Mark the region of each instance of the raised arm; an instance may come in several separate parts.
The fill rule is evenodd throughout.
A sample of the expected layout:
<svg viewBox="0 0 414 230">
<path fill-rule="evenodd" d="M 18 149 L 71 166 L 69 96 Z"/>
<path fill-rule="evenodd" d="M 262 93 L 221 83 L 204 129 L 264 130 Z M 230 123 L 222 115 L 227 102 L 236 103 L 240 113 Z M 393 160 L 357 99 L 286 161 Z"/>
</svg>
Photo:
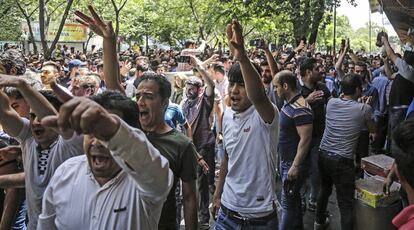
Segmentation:
<svg viewBox="0 0 414 230">
<path fill-rule="evenodd" d="M 269 49 L 268 44 L 266 42 L 262 42 L 263 46 L 258 48 L 263 50 L 265 54 L 267 61 L 270 67 L 272 77 L 274 77 L 279 71 L 277 64 L 270 50 Z"/>
<path fill-rule="evenodd" d="M 344 60 L 346 55 L 349 50 L 350 45 L 349 43 L 349 39 L 346 40 L 345 46 L 343 50 L 340 54 L 336 63 L 335 64 L 335 68 L 338 73 L 338 75 L 341 79 L 345 74 L 342 67 Z"/>
<path fill-rule="evenodd" d="M 86 15 L 79 11 L 75 11 L 75 15 L 80 18 L 75 19 L 82 24 L 88 27 L 95 33 L 103 38 L 103 59 L 104 77 L 105 83 L 108 89 L 113 90 L 117 90 L 125 94 L 125 91 L 121 84 L 118 59 L 117 60 L 116 36 L 113 29 L 111 22 L 104 22 L 95 11 L 92 6 L 88 6 L 92 17 Z"/>
<path fill-rule="evenodd" d="M 191 58 L 191 63 L 195 69 L 196 68 L 198 70 L 202 77 L 206 86 L 205 94 L 208 96 L 212 96 L 214 95 L 214 91 L 215 85 L 213 80 L 211 76 L 202 65 L 202 63 L 199 59 L 194 56 L 190 56 Z"/>
<path fill-rule="evenodd" d="M 145 134 L 140 130 L 132 128 L 122 121 L 118 116 L 111 114 L 98 104 L 90 99 L 83 97 L 76 97 L 66 101 L 61 107 L 58 115 L 46 117 L 42 121 L 42 125 L 61 129 L 65 129 L 69 128 L 77 131 L 78 134 L 87 134 L 92 135 L 106 144 L 112 155 L 121 159 L 126 163 L 120 167 L 127 167 L 135 172 L 129 175 L 135 180 L 142 195 L 157 201 L 163 200 L 166 196 L 172 184 L 172 173 L 169 169 L 168 160 L 163 157 L 159 152 L 148 140 Z M 54 89 L 57 96 L 64 92 Z"/>
<path fill-rule="evenodd" d="M 387 56 L 395 65 L 397 60 L 398 56 L 395 53 L 393 49 L 391 47 L 388 40 L 384 35 L 381 39 L 382 42 L 386 50 Z"/>
<path fill-rule="evenodd" d="M 259 74 L 249 59 L 245 50 L 244 45 L 244 40 L 242 34 L 242 28 L 237 20 L 233 20 L 233 22 L 227 26 L 227 37 L 229 44 L 229 46 L 234 56 L 240 63 L 242 73 L 245 85 L 247 96 L 252 103 L 253 104 L 263 120 L 267 123 L 271 123 L 274 119 L 275 115 L 275 111 L 272 104 L 267 96 L 262 82 Z"/>
<path fill-rule="evenodd" d="M 40 119 L 46 116 L 51 115 L 57 114 L 57 112 L 51 103 L 40 93 L 36 90 L 29 86 L 25 80 L 19 77 L 15 76 L 6 75 L 0 74 L 0 86 L 8 86 L 17 88 L 31 109 L 36 115 Z"/>
<path fill-rule="evenodd" d="M 0 91 L 0 123 L 2 126 L 3 130 L 11 136 L 15 137 L 18 136 L 23 128 L 23 122 L 22 120 L 15 110 L 11 108 L 9 99 L 8 98 L 6 94 L 1 90 Z"/>
</svg>

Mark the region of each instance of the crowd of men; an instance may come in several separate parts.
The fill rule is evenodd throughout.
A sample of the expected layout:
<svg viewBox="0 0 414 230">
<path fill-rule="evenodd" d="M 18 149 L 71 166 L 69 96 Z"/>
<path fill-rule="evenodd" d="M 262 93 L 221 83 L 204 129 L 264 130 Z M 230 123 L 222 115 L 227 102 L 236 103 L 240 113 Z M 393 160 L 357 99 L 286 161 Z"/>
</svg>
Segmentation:
<svg viewBox="0 0 414 230">
<path fill-rule="evenodd" d="M 93 49 L 86 54 L 58 46 L 51 60 L 27 57 L 17 50 L 9 49 L 0 54 L 0 122 L 2 129 L 0 137 L 0 160 L 1 214 L 0 229 L 151 229 L 172 230 L 179 229 L 184 219 L 185 229 L 212 229 L 221 230 L 244 229 L 304 229 L 303 216 L 305 211 L 315 212 L 314 229 L 324 229 L 329 224 L 328 201 L 334 185 L 340 213 L 340 230 L 353 229 L 355 218 L 353 211 L 355 180 L 362 177 L 361 158 L 370 155 L 384 153 L 395 157 L 395 164 L 384 185 L 386 191 L 396 178 L 402 185 L 402 199 L 405 209 L 392 221 L 399 229 L 413 229 L 414 196 L 414 121 L 412 117 L 414 92 L 414 52 L 407 46 L 402 57 L 391 48 L 386 35 L 380 36 L 378 43 L 385 49 L 381 55 L 367 55 L 352 52 L 349 40 L 343 43 L 338 55 L 322 54 L 302 39 L 297 48 L 271 50 L 263 39 L 252 49 L 246 48 L 241 25 L 235 19 L 227 26 L 228 52 L 220 45 L 219 49 L 210 48 L 204 43 L 199 46 L 193 41 L 188 41 L 181 52 L 156 50 L 145 54 L 128 50 L 117 54 L 117 40 L 111 23 L 103 21 L 90 6 L 90 16 L 79 11 L 75 13 L 79 21 L 103 38 L 103 53 Z"/>
</svg>

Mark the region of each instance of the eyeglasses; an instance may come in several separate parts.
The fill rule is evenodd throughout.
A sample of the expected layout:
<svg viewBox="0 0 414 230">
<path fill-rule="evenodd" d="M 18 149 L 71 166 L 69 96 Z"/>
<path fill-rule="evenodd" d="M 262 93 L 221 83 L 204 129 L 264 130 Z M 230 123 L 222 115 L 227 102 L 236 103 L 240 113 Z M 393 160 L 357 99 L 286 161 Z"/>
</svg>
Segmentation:
<svg viewBox="0 0 414 230">
<path fill-rule="evenodd" d="M 93 84 L 85 84 L 80 86 L 84 89 L 88 89 L 89 88 L 94 89 L 95 87 L 95 85 Z"/>
</svg>

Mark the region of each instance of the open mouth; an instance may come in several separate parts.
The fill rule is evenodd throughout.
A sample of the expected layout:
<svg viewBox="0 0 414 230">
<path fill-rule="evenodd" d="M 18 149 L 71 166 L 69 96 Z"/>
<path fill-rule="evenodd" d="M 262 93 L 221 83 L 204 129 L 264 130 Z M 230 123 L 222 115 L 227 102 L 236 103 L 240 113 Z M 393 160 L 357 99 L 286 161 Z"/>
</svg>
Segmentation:
<svg viewBox="0 0 414 230">
<path fill-rule="evenodd" d="M 110 159 L 110 157 L 103 156 L 99 155 L 92 155 L 92 160 L 93 168 L 100 168 L 104 167 L 109 163 Z"/>
<path fill-rule="evenodd" d="M 140 113 L 139 114 L 141 119 L 147 119 L 149 116 L 149 112 L 145 111 L 140 111 Z"/>
<path fill-rule="evenodd" d="M 42 135 L 45 131 L 45 129 L 43 128 L 37 127 L 39 128 L 33 128 L 33 131 L 36 136 L 38 136 Z"/>
</svg>

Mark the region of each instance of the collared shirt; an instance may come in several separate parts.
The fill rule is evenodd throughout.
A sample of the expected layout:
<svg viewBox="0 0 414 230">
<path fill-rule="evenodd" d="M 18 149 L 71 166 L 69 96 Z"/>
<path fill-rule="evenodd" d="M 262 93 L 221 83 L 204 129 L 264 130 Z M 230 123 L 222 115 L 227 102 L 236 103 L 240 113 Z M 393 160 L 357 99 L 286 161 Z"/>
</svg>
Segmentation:
<svg viewBox="0 0 414 230">
<path fill-rule="evenodd" d="M 86 229 L 146 229 L 150 230 L 157 229 L 158 222 L 163 204 L 172 185 L 173 175 L 169 167 L 168 161 L 149 142 L 142 131 L 130 127 L 121 120 L 121 125 L 114 137 L 107 143 L 113 157 L 122 169 L 120 173 L 101 187 L 98 183 L 91 172 L 86 155 L 73 158 L 67 161 L 57 170 L 45 192 L 42 213 L 39 217 L 39 224 L 38 229 L 71 229 L 75 230 Z"/>
<path fill-rule="evenodd" d="M 400 230 L 410 230 L 414 229 L 414 205 L 410 205 L 402 210 L 392 221 L 393 225 L 397 227 Z"/>
<path fill-rule="evenodd" d="M 253 105 L 243 112 L 237 113 L 230 108 L 225 110 L 223 118 L 223 145 L 229 157 L 228 164 L 228 172 L 226 177 L 221 200 L 222 204 L 229 209 L 245 215 L 252 214 L 261 214 L 263 216 L 273 211 L 273 203 L 276 199 L 276 164 L 278 140 L 279 131 L 278 127 L 279 121 L 279 112 L 274 105 L 275 116 L 271 124 L 265 123 Z"/>
<path fill-rule="evenodd" d="M 59 136 L 55 144 L 51 146 L 44 171 L 39 169 L 40 162 L 37 149 L 38 145 L 34 139 L 30 127 L 30 122 L 26 119 L 23 118 L 23 127 L 20 133 L 16 138 L 21 143 L 23 162 L 25 174 L 26 194 L 26 198 L 28 209 L 28 214 L 29 220 L 28 229 L 36 229 L 38 217 L 41 212 L 42 205 L 41 205 L 43 194 L 56 169 L 69 158 L 83 154 L 83 136 L 79 136 L 74 134 L 72 138 L 66 140 Z"/>
<path fill-rule="evenodd" d="M 372 86 L 376 88 L 378 92 L 378 107 L 374 109 L 374 114 L 377 120 L 381 117 L 385 116 L 385 114 L 387 111 L 387 88 L 389 85 L 390 81 L 386 76 L 381 73 L 378 77 L 374 78 L 372 82 Z"/>
</svg>

